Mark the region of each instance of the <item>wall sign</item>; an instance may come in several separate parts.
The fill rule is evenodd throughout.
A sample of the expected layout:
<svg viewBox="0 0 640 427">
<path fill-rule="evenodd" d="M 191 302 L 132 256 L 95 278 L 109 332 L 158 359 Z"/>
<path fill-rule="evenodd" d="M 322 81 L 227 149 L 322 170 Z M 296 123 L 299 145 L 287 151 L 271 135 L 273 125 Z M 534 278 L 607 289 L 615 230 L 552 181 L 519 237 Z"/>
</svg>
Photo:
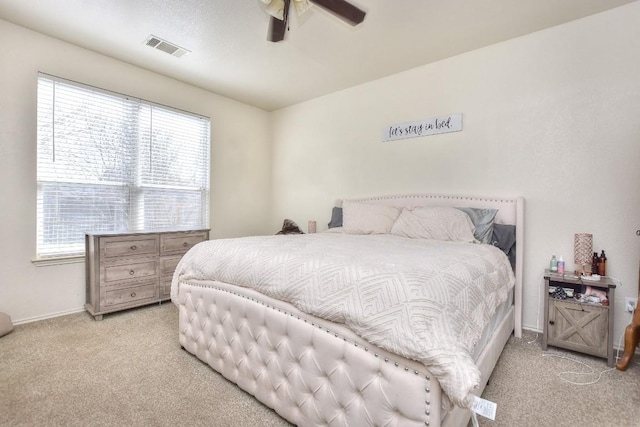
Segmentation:
<svg viewBox="0 0 640 427">
<path fill-rule="evenodd" d="M 457 113 L 450 115 L 399 124 L 390 125 L 383 129 L 382 133 L 383 141 L 390 141 L 445 133 L 462 131 L 462 113 Z"/>
</svg>

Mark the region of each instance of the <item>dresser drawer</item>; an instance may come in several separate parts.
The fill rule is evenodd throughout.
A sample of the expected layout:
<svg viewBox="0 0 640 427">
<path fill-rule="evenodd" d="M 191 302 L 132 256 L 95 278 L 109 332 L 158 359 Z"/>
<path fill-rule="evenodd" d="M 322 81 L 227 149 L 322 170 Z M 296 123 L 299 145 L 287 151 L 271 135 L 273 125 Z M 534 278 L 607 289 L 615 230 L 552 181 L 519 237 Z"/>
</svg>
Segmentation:
<svg viewBox="0 0 640 427">
<path fill-rule="evenodd" d="M 196 244 L 206 240 L 207 236 L 207 232 L 185 232 L 183 233 L 174 233 L 162 234 L 160 237 L 160 255 L 176 255 L 185 253 Z"/>
<path fill-rule="evenodd" d="M 127 280 L 140 280 L 160 277 L 159 276 L 158 259 L 154 257 L 149 258 L 145 258 L 129 259 L 105 263 L 101 264 L 101 275 L 102 285 L 108 286 L 115 283 Z"/>
<path fill-rule="evenodd" d="M 139 235 L 123 237 L 121 236 L 107 237 L 102 237 L 100 240 L 100 244 L 102 255 L 105 259 L 117 257 L 156 254 L 158 251 L 159 240 L 158 235 L 149 235 L 147 236 Z"/>
<path fill-rule="evenodd" d="M 113 308 L 115 306 L 124 306 L 130 304 L 137 305 L 147 300 L 151 302 L 158 300 L 158 287 L 155 281 L 128 287 L 121 287 L 101 290 L 101 303 L 103 309 Z"/>
<path fill-rule="evenodd" d="M 178 264 L 182 257 L 182 255 L 175 256 L 162 257 L 160 260 L 160 273 L 161 277 L 167 277 L 171 280 L 174 272 Z"/>
</svg>

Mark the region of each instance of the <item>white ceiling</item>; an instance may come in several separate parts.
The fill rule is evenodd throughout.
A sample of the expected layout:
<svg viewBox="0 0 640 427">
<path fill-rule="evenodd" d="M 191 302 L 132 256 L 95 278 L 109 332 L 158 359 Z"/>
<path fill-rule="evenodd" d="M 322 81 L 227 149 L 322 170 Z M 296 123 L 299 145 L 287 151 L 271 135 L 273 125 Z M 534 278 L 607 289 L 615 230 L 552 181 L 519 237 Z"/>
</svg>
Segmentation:
<svg viewBox="0 0 640 427">
<path fill-rule="evenodd" d="M 0 0 L 0 18 L 121 60 L 270 111 L 495 43 L 583 17 L 638 0 L 350 0 L 368 13 L 362 25 L 353 27 L 315 5 L 300 18 L 291 10 L 290 28 L 283 42 L 271 43 L 266 40 L 269 17 L 263 9 L 260 0 Z M 180 59 L 143 44 L 150 33 L 191 51 Z"/>
</svg>

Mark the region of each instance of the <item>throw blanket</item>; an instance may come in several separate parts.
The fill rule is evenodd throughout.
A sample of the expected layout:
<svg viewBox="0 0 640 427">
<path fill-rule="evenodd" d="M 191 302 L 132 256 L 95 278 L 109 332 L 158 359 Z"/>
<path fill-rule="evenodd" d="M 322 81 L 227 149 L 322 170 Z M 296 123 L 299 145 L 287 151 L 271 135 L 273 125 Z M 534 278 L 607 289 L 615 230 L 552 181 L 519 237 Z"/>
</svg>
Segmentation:
<svg viewBox="0 0 640 427">
<path fill-rule="evenodd" d="M 192 279 L 214 280 L 251 288 L 271 297 L 288 302 L 305 312 L 344 325 L 369 342 L 396 354 L 424 363 L 439 381 L 443 390 L 453 403 L 463 407 L 470 407 L 472 390 L 480 385 L 480 373 L 471 356 L 484 328 L 498 306 L 505 301 L 515 279 L 508 260 L 502 251 L 490 245 L 404 238 L 390 235 L 358 235 L 321 233 L 302 235 L 267 236 L 207 241 L 196 245 L 182 258 L 175 272 L 171 289 L 173 302 L 179 301 L 178 283 Z"/>
</svg>

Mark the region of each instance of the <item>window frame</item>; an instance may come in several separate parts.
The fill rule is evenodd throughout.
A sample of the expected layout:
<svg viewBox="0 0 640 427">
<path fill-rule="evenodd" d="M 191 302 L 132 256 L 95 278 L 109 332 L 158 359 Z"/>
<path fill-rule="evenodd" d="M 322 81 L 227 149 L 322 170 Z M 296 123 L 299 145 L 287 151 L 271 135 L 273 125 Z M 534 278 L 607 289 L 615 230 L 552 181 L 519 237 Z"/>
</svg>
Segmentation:
<svg viewBox="0 0 640 427">
<path fill-rule="evenodd" d="M 36 110 L 37 115 L 36 208 L 36 256 L 32 261 L 37 264 L 44 265 L 78 262 L 84 258 L 84 238 L 80 244 L 76 230 L 70 234 L 74 241 L 68 245 L 74 250 L 61 250 L 63 238 L 52 244 L 46 244 L 45 223 L 49 217 L 45 210 L 47 203 L 43 199 L 46 194 L 45 185 L 50 184 L 60 187 L 65 185 L 83 187 L 97 191 L 101 188 L 122 186 L 126 196 L 126 228 L 87 230 L 82 233 L 141 232 L 152 232 L 172 230 L 202 229 L 209 228 L 211 147 L 211 119 L 205 116 L 108 90 L 39 72 L 37 78 L 37 88 L 38 102 Z M 44 178 L 47 168 L 46 161 L 41 162 L 41 151 L 46 144 L 41 139 L 41 107 L 40 102 L 42 82 L 52 82 L 55 95 L 56 83 L 88 92 L 97 99 L 103 96 L 121 100 L 125 109 L 132 108 L 135 138 L 125 137 L 126 142 L 118 145 L 118 153 L 122 156 L 133 155 L 124 162 L 134 165 L 121 170 L 134 169 L 129 182 L 113 182 L 90 179 L 66 183 L 57 176 Z M 157 211 L 161 221 L 172 223 L 170 219 L 161 217 L 163 204 L 157 203 L 150 208 L 144 207 L 145 197 L 154 192 L 160 192 L 197 201 L 195 210 L 191 204 L 184 204 L 191 222 L 168 226 L 147 226 L 150 214 L 154 220 Z M 172 174 L 153 173 L 154 168 L 160 170 L 163 165 L 170 170 L 189 170 L 181 166 L 172 165 L 171 158 L 176 157 L 182 166 L 183 156 L 180 151 L 183 134 L 190 134 L 191 139 L 187 139 L 189 151 L 183 150 L 193 158 L 186 163 L 195 170 L 193 181 L 186 185 L 177 177 L 164 182 Z M 53 94 L 50 108 L 51 118 L 50 145 L 54 147 L 56 142 L 65 140 L 56 136 L 55 97 Z M 186 126 L 173 133 L 165 131 L 168 135 L 160 134 L 165 142 L 154 142 L 154 138 L 159 140 L 158 132 L 163 133 L 162 125 L 169 126 L 174 122 L 180 124 L 182 120 L 193 123 L 193 128 Z M 159 125 L 154 128 L 153 119 L 155 111 L 165 116 L 167 121 L 158 120 Z M 74 214 L 87 215 L 91 220 L 91 212 L 81 206 Z M 140 162 L 140 153 L 146 148 L 149 154 Z M 153 149 L 164 149 L 156 160 Z M 144 113 L 149 114 L 148 130 L 145 118 L 139 117 Z M 139 135 L 147 131 L 148 141 Z M 131 117 L 127 116 L 123 122 L 129 124 Z M 153 205 L 153 197 L 146 200 Z M 55 163 L 55 152 L 53 158 L 49 163 Z M 98 151 L 108 150 L 99 146 Z M 95 162 L 97 167 L 104 166 Z M 178 213 L 178 222 L 182 219 Z M 100 201 L 101 196 L 94 199 Z M 122 114 L 132 114 L 128 111 Z"/>
</svg>

